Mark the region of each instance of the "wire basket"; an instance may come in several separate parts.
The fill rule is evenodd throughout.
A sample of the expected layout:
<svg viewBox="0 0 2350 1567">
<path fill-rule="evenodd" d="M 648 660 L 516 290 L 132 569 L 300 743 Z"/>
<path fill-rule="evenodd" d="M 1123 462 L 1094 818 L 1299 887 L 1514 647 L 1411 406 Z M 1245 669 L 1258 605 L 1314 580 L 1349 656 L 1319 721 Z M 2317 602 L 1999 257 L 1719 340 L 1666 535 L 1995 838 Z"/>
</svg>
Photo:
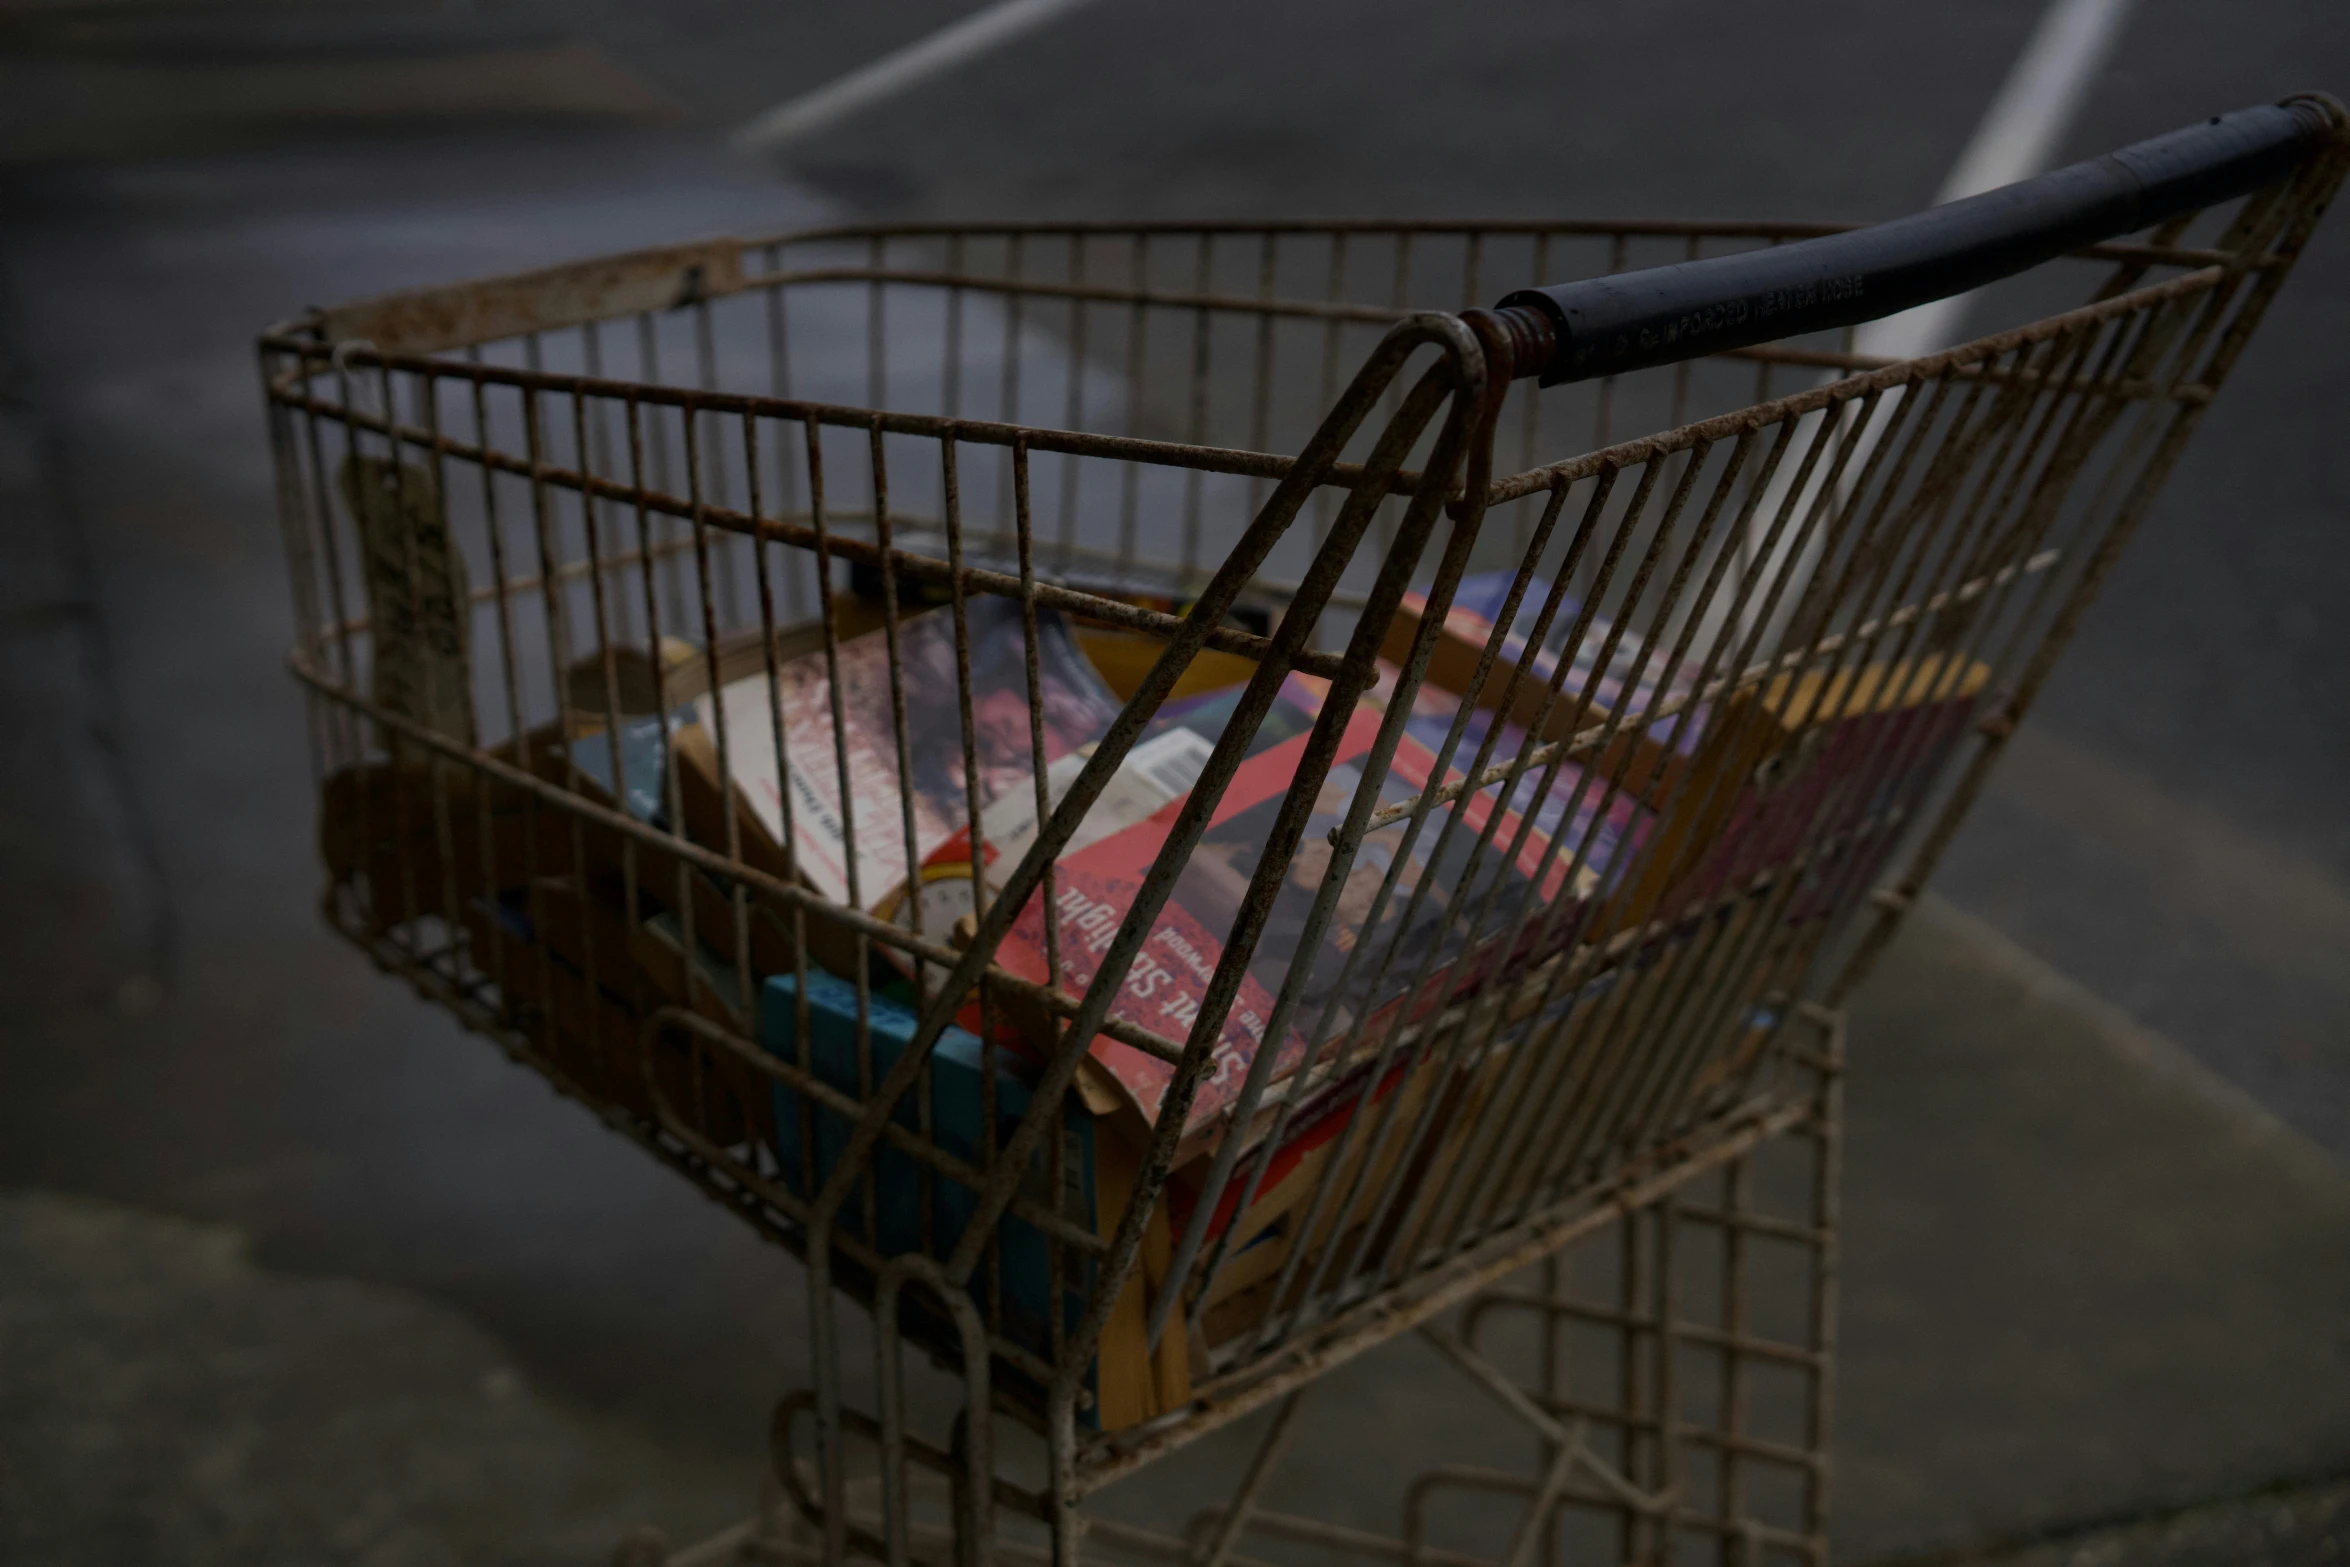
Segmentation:
<svg viewBox="0 0 2350 1567">
<path fill-rule="evenodd" d="M 1881 228 L 1717 223 L 891 226 L 696 243 L 312 312 L 260 343 L 321 799 L 324 917 L 358 946 L 806 1261 L 808 1384 L 777 1408 L 776 1516 L 706 1552 L 974 1561 L 1092 1551 L 1222 1565 L 1246 1542 L 1301 1542 L 1389 1560 L 1526 1561 L 1586 1528 L 1598 1556 L 1824 1560 L 1839 1004 L 1897 925 L 2342 176 L 2342 111 L 2304 97 Z M 1309 1382 L 1365 1349 L 1418 1328 L 1533 1441 L 1528 1470 L 1431 1470 L 1393 1538 L 1267 1510 L 1261 1492 Z M 1268 1404 L 1279 1410 L 1238 1494 L 1182 1541 L 1080 1512 L 1101 1487 Z M 1944 353 L 1890 363 L 1854 353 L 1853 324 L 2004 278 L 1988 305 L 2023 323 Z M 1800 1253 L 1799 1309 L 1781 1330 L 1755 1324 L 1744 1258 L 1775 1242 Z M 1503 1538 L 1452 1545 L 1428 1533 L 1449 1491 L 1505 1498 Z M 1793 1367 L 1785 1432 L 1758 1436 L 1751 1376 Z M 1560 1258 L 1605 1230 L 1618 1264 L 1594 1298 Z M 1578 1391 L 1562 1345 L 1601 1333 L 1612 1392 Z M 1479 1337 L 1514 1312 L 1543 1325 L 1530 1360 Z M 1721 1389 L 1703 1419 L 1677 1413 L 1696 1379 Z"/>
</svg>

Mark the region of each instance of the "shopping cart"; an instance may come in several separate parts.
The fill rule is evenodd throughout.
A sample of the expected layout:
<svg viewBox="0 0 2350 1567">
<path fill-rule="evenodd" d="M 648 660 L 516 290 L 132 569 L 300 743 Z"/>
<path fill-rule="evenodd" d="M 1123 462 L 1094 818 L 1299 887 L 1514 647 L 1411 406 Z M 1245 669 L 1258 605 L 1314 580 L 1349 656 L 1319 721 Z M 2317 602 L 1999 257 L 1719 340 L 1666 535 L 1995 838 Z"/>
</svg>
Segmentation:
<svg viewBox="0 0 2350 1567">
<path fill-rule="evenodd" d="M 779 1403 L 762 1518 L 677 1559 L 1248 1561 L 1305 1547 L 1394 1562 L 1826 1559 L 1841 1002 L 1899 923 L 2342 178 L 2350 120 L 2332 99 L 2301 96 L 1878 228 L 1722 223 L 885 226 L 702 242 L 312 312 L 260 342 L 321 798 L 325 918 L 364 951 L 803 1260 L 810 1295 L 805 1387 Z M 1272 1509 L 1270 1485 L 1321 1374 L 1413 1330 L 1459 1371 L 1525 1461 L 1446 1464 L 1396 1484 L 1397 1532 Z M 1178 1537 L 1094 1507 L 1106 1486 L 1261 1410 L 1272 1411 L 1238 1485 Z M 1913 361 L 1856 355 L 1854 324 L 1972 289 L 2007 329 Z"/>
</svg>

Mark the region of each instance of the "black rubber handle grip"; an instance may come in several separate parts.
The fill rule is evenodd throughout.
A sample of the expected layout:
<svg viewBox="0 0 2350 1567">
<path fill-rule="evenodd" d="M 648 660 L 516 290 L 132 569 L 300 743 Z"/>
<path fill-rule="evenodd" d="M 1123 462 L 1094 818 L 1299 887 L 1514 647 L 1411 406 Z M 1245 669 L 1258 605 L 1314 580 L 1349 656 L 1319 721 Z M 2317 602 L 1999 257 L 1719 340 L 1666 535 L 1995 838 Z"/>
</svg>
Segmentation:
<svg viewBox="0 0 2350 1567">
<path fill-rule="evenodd" d="M 1502 312 L 1529 308 L 1547 317 L 1554 346 L 1545 364 L 1519 364 L 1519 375 L 1540 372 L 1545 386 L 1661 365 L 1883 317 L 2004 278 L 2064 254 L 2248 192 L 2288 173 L 2325 143 L 2341 135 L 2338 105 L 2312 96 L 2238 111 L 2039 176 L 1878 225 L 1774 247 L 1512 293 L 1499 303 Z"/>
</svg>

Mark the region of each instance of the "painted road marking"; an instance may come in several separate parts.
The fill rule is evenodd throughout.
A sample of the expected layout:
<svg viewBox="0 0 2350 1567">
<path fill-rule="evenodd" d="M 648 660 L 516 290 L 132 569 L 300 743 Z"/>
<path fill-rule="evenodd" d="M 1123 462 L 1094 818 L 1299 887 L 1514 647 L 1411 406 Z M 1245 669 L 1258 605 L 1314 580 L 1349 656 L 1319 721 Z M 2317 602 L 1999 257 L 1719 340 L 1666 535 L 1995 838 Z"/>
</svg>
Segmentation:
<svg viewBox="0 0 2350 1567">
<path fill-rule="evenodd" d="M 732 133 L 732 145 L 745 152 L 772 153 L 795 141 L 831 127 L 981 57 L 1083 5 L 1090 0 L 1000 0 L 948 26 L 874 60 L 818 88 L 760 113 Z"/>
<path fill-rule="evenodd" d="M 2072 121 L 2119 33 L 2134 0 L 2052 0 L 1936 196 L 1937 206 L 2041 173 Z M 1956 342 L 1973 294 L 1940 299 L 1857 327 L 1852 341 L 1855 354 L 1905 360 L 1933 353 Z M 1791 465 L 1782 465 L 1750 519 L 1740 545 L 1740 569 L 1762 572 L 1764 582 L 1787 568 L 1787 555 L 1802 548 L 1808 557 L 1793 563 L 1774 618 L 1776 630 L 1794 613 L 1816 564 L 1819 540 L 1800 545 L 1801 529 L 1790 530 L 1774 552 L 1758 560 L 1792 479 Z M 1863 471 L 1887 419 L 1882 414 L 1853 444 L 1839 498 Z M 1791 517 L 1807 514 L 1823 476 L 1816 474 Z M 1741 617 L 1740 634 L 1750 634 L 1761 614 L 1758 596 Z M 1797 439 L 1807 439 L 1818 414 L 1805 416 Z M 1833 382 L 1846 372 L 1833 372 L 1822 379 Z"/>
<path fill-rule="evenodd" d="M 1937 206 L 2024 179 L 2045 169 L 2112 48 L 2134 0 L 2053 0 L 1936 196 Z M 1913 358 L 1952 345 L 1972 296 L 1962 295 L 1933 302 L 1857 328 L 1855 353 L 1890 358 Z"/>
</svg>

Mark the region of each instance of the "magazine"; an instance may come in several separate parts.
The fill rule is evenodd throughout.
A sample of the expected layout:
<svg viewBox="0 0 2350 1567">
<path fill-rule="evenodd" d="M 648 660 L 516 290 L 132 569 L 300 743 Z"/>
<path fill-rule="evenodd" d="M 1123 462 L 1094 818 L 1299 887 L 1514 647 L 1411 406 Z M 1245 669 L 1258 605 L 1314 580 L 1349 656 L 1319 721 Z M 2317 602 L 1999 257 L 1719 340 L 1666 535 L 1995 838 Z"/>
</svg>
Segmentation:
<svg viewBox="0 0 2350 1567">
<path fill-rule="evenodd" d="M 1611 789 L 1586 767 L 1562 758 L 1525 765 L 1514 785 L 1505 777 L 1487 786 L 1486 794 L 1516 813 L 1533 815 L 1534 831 L 1546 839 L 1559 839 L 1571 813 L 1574 827 L 1562 841 L 1561 854 L 1570 860 L 1580 844 L 1602 891 L 1612 891 L 1635 866 L 1636 856 L 1646 845 L 1653 819 L 1627 786 Z M 1462 733 L 1449 763 L 1448 776 L 1464 776 L 1476 759 L 1488 733 L 1499 726 L 1486 766 L 1506 768 L 1540 742 L 1523 727 L 1484 707 L 1472 707 L 1463 721 L 1457 696 L 1424 681 L 1415 694 L 1405 733 L 1439 756 L 1456 720 L 1462 723 Z M 1381 658 L 1367 702 L 1383 710 L 1392 699 L 1401 671 Z"/>
<path fill-rule="evenodd" d="M 1165 705 L 1133 746 L 1060 853 L 1061 860 L 1185 797 L 1196 782 L 1244 693 L 1239 685 Z M 980 871 L 975 887 L 969 831 L 958 831 L 923 863 L 920 920 L 908 907 L 903 920 L 939 940 L 947 941 L 959 920 L 976 912 L 975 894 L 982 885 L 991 897 L 999 892 L 1034 842 L 1040 828 L 1033 786 L 1011 790 L 984 811 L 981 818 Z M 1251 739 L 1251 755 L 1308 731 L 1317 715 L 1326 686 L 1294 673 L 1286 679 Z M 1094 750 L 1091 744 L 1052 763 L 1047 770 L 1048 810 L 1057 806 Z"/>
<path fill-rule="evenodd" d="M 1565 645 L 1578 622 L 1582 604 L 1573 595 L 1563 595 L 1540 647 L 1530 641 L 1549 588 L 1538 578 L 1531 581 L 1506 629 L 1498 625 L 1515 572 L 1468 573 L 1460 579 L 1426 665 L 1426 684 L 1457 695 L 1466 695 L 1477 663 L 1500 632 L 1495 661 L 1475 699 L 1480 709 L 1499 710 L 1514 670 L 1523 671 L 1505 717 L 1547 741 L 1564 739 L 1606 723 L 1611 716 L 1644 714 L 1685 704 L 1699 672 L 1676 665 L 1667 668 L 1662 654 L 1651 653 L 1645 638 L 1628 630 L 1618 637 L 1607 618 L 1594 614 L 1571 648 Z M 1695 754 L 1708 710 L 1700 703 L 1685 721 L 1669 714 L 1615 736 L 1600 757 L 1583 759 L 1591 771 L 1619 779 L 1634 793 L 1649 798 L 1677 784 Z M 1429 608 L 1426 594 L 1407 591 L 1383 641 L 1382 657 L 1398 666 L 1405 662 Z M 1554 698 L 1549 690 L 1563 657 L 1568 665 Z"/>
<path fill-rule="evenodd" d="M 1645 655 L 1641 637 L 1625 634 L 1600 670 L 1610 627 L 1596 616 L 1567 655 L 1572 663 L 1539 738 L 1560 739 L 1603 723 L 1613 714 L 1667 713 L 1612 738 L 1598 754 L 1581 757 L 1574 778 L 1610 779 L 1658 816 L 1635 864 L 1619 863 L 1605 920 L 1610 929 L 1635 928 L 1656 917 L 1676 918 L 1691 905 L 1795 858 L 1808 845 L 1858 835 L 1873 847 L 1865 856 L 1857 839 L 1836 849 L 1840 886 L 1865 877 L 1891 846 L 1901 808 L 1934 774 L 1989 677 L 1985 666 L 1936 657 L 1784 676 L 1699 701 L 1691 700 L 1698 673 Z M 1464 767 L 1492 713 L 1506 724 L 1494 758 L 1504 761 L 1524 744 L 1518 725 L 1532 723 L 1575 619 L 1575 602 L 1564 598 L 1542 647 L 1529 640 L 1546 588 L 1536 581 L 1499 635 L 1498 652 L 1459 752 Z M 1461 693 L 1497 627 L 1514 573 L 1494 572 L 1463 576 L 1428 664 L 1428 684 Z M 1408 594 L 1386 640 L 1389 657 L 1406 655 L 1427 608 L 1425 595 Z M 1810 873 L 1821 883 L 1790 909 L 1804 918 L 1845 893 L 1824 889 L 1825 865 Z M 1415 733 L 1441 737 L 1452 716 L 1439 710 L 1414 716 Z M 1526 676 L 1506 715 L 1498 713 L 1512 667 Z M 1509 803 L 1523 810 L 1533 783 L 1523 782 Z M 1556 833 L 1556 817 L 1538 810 L 1537 820 Z"/>
<path fill-rule="evenodd" d="M 1609 842 L 1570 871 L 1571 853 L 1551 855 L 1547 837 L 1484 791 L 1433 812 L 1417 832 L 1400 820 L 1367 835 L 1356 855 L 1318 952 L 1303 952 L 1306 923 L 1332 855 L 1329 834 L 1347 812 L 1381 722 L 1379 710 L 1363 705 L 1352 714 L 1219 1038 L 1212 1068 L 1195 1095 L 1177 1158 L 1211 1141 L 1238 1098 L 1278 995 L 1297 961 L 1313 964 L 1272 1068 L 1277 1082 L 1297 1072 L 1315 1037 L 1340 1038 L 1358 1024 L 1371 1039 L 1540 954 L 1525 945 L 1537 930 L 1570 940 L 1576 920 L 1527 921 L 1531 907 L 1588 903 L 1619 847 L 1615 821 L 1586 813 L 1571 819 Z M 1243 761 L 1135 958 L 1110 1014 L 1173 1039 L 1188 1034 L 1311 736 L 1298 734 Z M 1062 990 L 1085 990 L 1172 829 L 1182 806 L 1175 803 L 1059 862 L 1055 907 Z M 1175 1070 L 1164 1061 L 1112 1039 L 1096 1038 L 1091 1051 L 1146 1121 L 1156 1124 Z M 1042 895 L 1025 907 L 997 953 L 997 963 L 1020 978 L 1048 981 Z M 1383 806 L 1416 800 L 1435 777 L 1435 758 L 1407 732 L 1378 788 Z M 1383 903 L 1377 894 L 1400 857 L 1397 885 Z M 1492 845 L 1477 855 L 1479 836 L 1498 811 Z M 1431 982 L 1411 996 L 1424 959 Z M 1365 959 L 1346 974 L 1348 957 L 1361 948 Z M 1444 817 L 1458 813 L 1456 831 L 1443 834 Z"/>
<path fill-rule="evenodd" d="M 869 909 L 894 902 L 910 871 L 968 824 L 969 783 L 983 809 L 1012 793 L 1033 790 L 1032 740 L 1021 606 L 1007 599 L 977 596 L 966 602 L 976 778 L 967 779 L 953 611 L 937 608 L 899 622 L 897 682 L 905 706 L 904 755 L 896 739 L 888 634 L 880 629 L 837 645 L 840 728 L 835 730 L 831 661 L 821 649 L 784 664 L 771 685 L 764 669 L 694 699 L 695 726 L 714 737 L 723 721 L 733 792 L 770 846 L 795 842 L 794 871 L 826 899 Z M 1099 740 L 1121 707 L 1087 662 L 1066 620 L 1051 610 L 1036 611 L 1040 708 L 1047 766 Z M 784 792 L 789 781 L 792 838 L 785 831 Z"/>
<path fill-rule="evenodd" d="M 710 649 L 674 635 L 663 635 L 654 648 L 618 641 L 575 660 L 565 675 L 565 701 L 585 726 L 602 726 L 608 714 L 641 715 L 687 706 L 711 689 L 765 674 L 770 641 L 778 664 L 785 664 L 823 649 L 826 629 L 820 619 L 777 628 L 770 639 L 759 627 L 722 636 Z M 853 594 L 834 594 L 831 603 L 834 638 L 843 644 L 884 625 L 883 606 Z"/>
</svg>

